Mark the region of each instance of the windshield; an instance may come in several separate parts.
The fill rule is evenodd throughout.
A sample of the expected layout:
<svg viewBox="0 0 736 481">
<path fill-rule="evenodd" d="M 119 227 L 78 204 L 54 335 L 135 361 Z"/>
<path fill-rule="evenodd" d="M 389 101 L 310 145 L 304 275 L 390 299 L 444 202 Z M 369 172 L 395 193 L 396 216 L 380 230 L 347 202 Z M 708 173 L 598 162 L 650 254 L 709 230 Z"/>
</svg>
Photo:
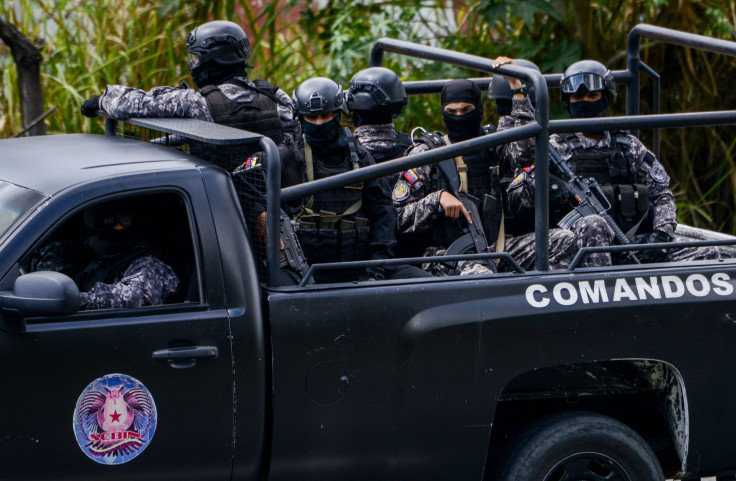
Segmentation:
<svg viewBox="0 0 736 481">
<path fill-rule="evenodd" d="M 43 195 L 37 192 L 11 184 L 6 182 L 0 181 L 0 240 L 7 234 L 16 223 L 20 220 L 35 206 L 44 199 Z"/>
</svg>

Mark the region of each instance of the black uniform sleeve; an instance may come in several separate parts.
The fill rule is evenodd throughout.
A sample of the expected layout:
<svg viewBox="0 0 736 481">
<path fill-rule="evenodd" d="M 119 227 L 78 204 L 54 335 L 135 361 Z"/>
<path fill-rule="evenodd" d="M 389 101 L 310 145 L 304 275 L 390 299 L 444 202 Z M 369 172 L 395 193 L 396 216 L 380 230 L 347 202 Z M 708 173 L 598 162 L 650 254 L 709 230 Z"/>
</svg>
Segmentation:
<svg viewBox="0 0 736 481">
<path fill-rule="evenodd" d="M 385 177 L 366 181 L 363 191 L 363 204 L 362 208 L 371 223 L 371 227 L 369 239 L 370 259 L 386 259 L 394 257 L 394 251 L 396 243 L 395 233 L 397 217 L 391 198 L 390 188 Z M 374 161 L 368 152 L 364 148 L 358 147 L 362 166 L 373 165 Z"/>
</svg>

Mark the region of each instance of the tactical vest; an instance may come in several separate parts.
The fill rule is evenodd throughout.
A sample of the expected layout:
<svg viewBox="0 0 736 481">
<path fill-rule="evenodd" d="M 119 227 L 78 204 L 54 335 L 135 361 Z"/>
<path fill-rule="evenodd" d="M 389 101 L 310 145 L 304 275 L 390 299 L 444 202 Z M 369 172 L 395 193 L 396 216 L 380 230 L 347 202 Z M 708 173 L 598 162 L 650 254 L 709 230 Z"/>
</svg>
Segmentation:
<svg viewBox="0 0 736 481">
<path fill-rule="evenodd" d="M 275 96 L 278 86 L 271 86 L 267 80 L 254 80 L 255 87 L 234 77 L 226 82 L 254 91 L 255 96 L 252 102 L 235 102 L 231 100 L 220 90 L 219 86 L 213 85 L 206 86 L 199 91 L 205 97 L 208 107 L 215 123 L 253 132 L 271 138 L 277 145 L 284 140 L 281 127 L 281 123 L 276 104 L 280 100 Z"/>
<path fill-rule="evenodd" d="M 299 224 L 298 237 L 305 256 L 309 264 L 358 260 L 366 260 L 369 256 L 369 242 L 370 226 L 362 208 L 363 183 L 314 194 L 298 216 Z M 364 159 L 351 155 L 350 149 L 356 148 L 350 135 L 349 146 L 342 164 L 335 166 L 331 166 L 317 159 L 312 159 L 313 176 L 315 180 L 332 176 L 363 166 Z M 311 154 L 306 154 L 307 160 L 308 165 Z M 309 148 L 305 139 L 305 150 Z M 309 166 L 304 165 L 305 171 Z"/>
<path fill-rule="evenodd" d="M 498 173 L 493 173 L 491 169 L 498 166 L 498 158 L 494 150 L 485 149 L 471 154 L 463 155 L 464 167 L 458 167 L 464 169 L 467 177 L 467 194 L 480 201 L 484 199 L 485 194 L 494 195 L 501 199 L 500 185 Z M 444 217 L 430 233 L 431 239 L 426 246 L 448 246 L 464 233 L 456 221 Z M 418 141 L 425 143 L 431 149 L 447 145 L 446 141 L 441 133 L 435 132 L 426 134 Z M 501 223 L 500 212 L 496 213 L 487 212 L 488 216 L 483 213 L 483 204 L 477 206 L 486 223 Z M 441 190 L 451 191 L 447 181 L 444 176 L 439 174 L 439 186 Z M 492 125 L 484 128 L 484 133 L 491 133 L 496 130 Z M 491 226 L 483 226 L 487 236 L 492 229 Z M 498 186 L 497 193 L 493 191 L 492 185 Z M 494 226 L 496 233 L 499 226 Z"/>
<path fill-rule="evenodd" d="M 568 145 L 572 154 L 573 168 L 576 175 L 585 178 L 594 178 L 611 204 L 609 212 L 621 229 L 625 232 L 631 229 L 645 216 L 653 217 L 649 214 L 650 207 L 649 191 L 646 185 L 637 183 L 636 174 L 636 159 L 627 154 L 631 152 L 631 143 L 625 132 L 611 132 L 612 139 L 609 147 L 604 148 L 597 146 L 592 148 L 584 149 L 580 140 L 575 134 L 563 134 L 563 138 Z M 651 219 L 648 219 L 643 227 L 650 230 Z"/>
<path fill-rule="evenodd" d="M 412 142 L 410 136 L 403 132 L 397 132 L 396 143 L 388 147 L 382 148 L 376 148 L 368 149 L 375 162 L 379 163 L 398 158 L 404 156 L 405 152 L 412 146 Z"/>
</svg>

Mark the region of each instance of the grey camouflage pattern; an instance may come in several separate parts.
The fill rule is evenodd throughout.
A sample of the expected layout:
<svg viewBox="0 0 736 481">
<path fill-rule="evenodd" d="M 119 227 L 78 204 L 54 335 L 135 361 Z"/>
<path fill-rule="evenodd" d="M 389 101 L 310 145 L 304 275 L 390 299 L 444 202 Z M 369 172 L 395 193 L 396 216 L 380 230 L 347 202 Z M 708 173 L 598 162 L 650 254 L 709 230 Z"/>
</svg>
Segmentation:
<svg viewBox="0 0 736 481">
<path fill-rule="evenodd" d="M 548 243 L 550 255 L 549 260 L 551 269 L 563 269 L 567 268 L 577 252 L 576 237 L 569 229 L 550 229 Z M 536 254 L 535 249 L 535 237 L 534 233 L 516 237 L 506 236 L 505 240 L 504 249 L 519 265 L 523 269 L 527 271 L 535 269 Z M 470 275 L 493 274 L 492 270 L 481 261 L 459 261 L 457 267 L 460 276 Z M 437 263 L 424 263 L 421 268 L 435 276 L 444 276 L 450 274 L 450 269 Z M 440 256 L 446 254 L 446 249 L 438 247 L 428 247 L 423 254 L 424 257 Z M 513 270 L 506 262 L 500 262 L 498 271 L 507 272 Z M 496 251 L 495 243 L 489 250 Z"/>
<path fill-rule="evenodd" d="M 134 260 L 115 283 L 111 284 L 98 282 L 87 292 L 80 293 L 82 303 L 81 308 L 86 310 L 95 309 L 124 308 L 163 304 L 168 296 L 176 291 L 180 281 L 172 268 L 154 256 L 145 256 Z"/>
<path fill-rule="evenodd" d="M 549 230 L 548 245 L 550 269 L 564 269 L 568 267 L 577 252 L 579 247 L 576 243 L 576 237 L 572 231 L 565 229 L 554 228 Z M 516 237 L 506 236 L 504 249 L 523 269 L 527 271 L 535 269 L 536 256 L 535 247 L 535 233 L 531 233 Z M 502 266 L 502 270 L 510 270 L 510 268 Z M 491 249 L 495 249 L 495 244 Z"/>
<path fill-rule="evenodd" d="M 369 152 L 375 150 L 383 150 L 393 147 L 397 142 L 397 132 L 393 123 L 387 124 L 363 125 L 356 128 L 354 132 L 355 136 L 360 142 Z"/>
<path fill-rule="evenodd" d="M 157 87 L 147 92 L 139 89 L 120 85 L 109 85 L 100 99 L 100 109 L 113 119 L 124 120 L 133 117 L 160 118 L 191 118 L 213 122 L 205 97 L 198 91 L 184 86 L 174 87 Z M 286 104 L 276 103 L 277 109 L 281 122 L 283 133 L 297 139 L 301 138 L 301 127 L 297 119 L 289 96 L 283 90 L 278 89 L 275 96 Z M 224 83 L 219 86 L 224 95 L 232 101 L 240 103 L 248 103 L 254 101 L 255 95 L 253 91 L 234 84 Z M 253 86 L 254 84 L 246 76 L 236 78 Z"/>
<path fill-rule="evenodd" d="M 605 246 L 613 245 L 615 237 L 613 231 L 601 216 L 591 215 L 579 219 L 572 224 L 572 229 L 577 239 L 577 248 Z M 667 250 L 664 262 L 707 260 L 716 260 L 720 258 L 720 251 L 715 247 L 687 247 Z M 580 264 L 581 267 L 597 267 L 608 266 L 612 264 L 630 264 L 635 262 L 623 253 L 612 256 L 610 252 L 587 254 Z M 634 236 L 631 244 L 643 244 L 647 242 L 647 233 Z M 633 251 L 634 256 L 641 257 L 641 252 Z M 675 237 L 675 241 L 685 241 L 686 239 Z"/>
<path fill-rule="evenodd" d="M 583 217 L 577 220 L 572 224 L 571 229 L 576 237 L 578 250 L 583 247 L 590 247 L 607 246 L 612 245 L 615 237 L 614 232 L 603 218 L 597 215 L 593 215 Z M 611 254 L 607 252 L 602 253 L 592 253 L 587 255 L 580 264 L 581 267 L 593 267 L 610 266 L 612 263 Z"/>
<path fill-rule="evenodd" d="M 440 205 L 439 200 L 441 192 L 440 188 L 439 171 L 435 165 L 428 165 L 412 169 L 416 174 L 418 178 L 413 184 L 406 183 L 409 187 L 408 197 L 399 200 L 395 195 L 391 195 L 397 210 L 397 222 L 398 232 L 405 234 L 424 232 L 430 230 L 441 216 L 439 209 Z M 430 148 L 424 143 L 416 145 L 406 155 L 414 155 L 425 151 Z M 394 193 L 398 190 L 395 185 Z"/>
<path fill-rule="evenodd" d="M 623 146 L 625 156 L 635 159 L 637 182 L 645 185 L 649 188 L 650 201 L 654 208 L 653 228 L 673 235 L 676 225 L 676 206 L 673 195 L 669 187 L 670 178 L 652 152 L 648 150 L 640 140 L 632 135 L 626 135 L 630 143 L 628 150 Z M 514 182 L 508 189 L 509 207 L 514 214 L 522 217 L 534 215 L 535 175 L 531 171 L 521 183 Z M 534 156 L 535 140 L 532 138 L 506 144 L 502 149 L 502 158 L 505 163 L 510 163 L 516 166 L 516 175 L 521 174 L 521 167 L 528 167 L 534 164 Z M 524 100 L 514 100 L 511 115 L 502 117 L 499 123 L 499 131 L 526 124 L 534 120 L 534 109 L 526 97 Z M 554 134 L 550 138 L 550 146 L 555 149 L 575 173 L 575 168 L 569 146 L 560 135 Z M 606 131 L 598 142 L 586 137 L 581 133 L 575 133 L 585 149 L 597 146 L 604 148 L 610 146 L 612 139 L 610 133 Z M 551 171 L 556 175 L 560 173 Z"/>
</svg>

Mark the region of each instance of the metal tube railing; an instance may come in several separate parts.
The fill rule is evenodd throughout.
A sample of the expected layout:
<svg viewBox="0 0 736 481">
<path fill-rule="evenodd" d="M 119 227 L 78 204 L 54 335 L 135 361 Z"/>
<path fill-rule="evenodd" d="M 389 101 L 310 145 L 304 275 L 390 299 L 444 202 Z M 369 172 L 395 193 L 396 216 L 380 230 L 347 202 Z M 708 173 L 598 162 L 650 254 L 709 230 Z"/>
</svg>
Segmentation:
<svg viewBox="0 0 736 481">
<path fill-rule="evenodd" d="M 701 35 L 693 34 L 647 24 L 638 24 L 630 31 L 627 42 L 627 69 L 631 75 L 630 79 L 627 83 L 627 115 L 635 115 L 639 114 L 640 92 L 640 84 L 639 73 L 641 68 L 640 51 L 640 45 L 642 37 L 664 42 L 674 45 L 693 48 L 713 53 L 718 53 L 732 56 L 736 56 L 736 42 L 717 39 Z"/>
<path fill-rule="evenodd" d="M 540 128 L 535 122 L 527 125 L 487 135 L 445 146 L 429 150 L 413 155 L 392 160 L 350 171 L 314 181 L 285 188 L 281 192 L 281 200 L 285 202 L 295 201 L 310 195 L 354 184 L 375 178 L 402 172 L 406 170 L 474 152 L 536 135 Z"/>
<path fill-rule="evenodd" d="M 280 231 L 279 227 L 280 217 L 281 171 L 281 164 L 278 149 L 273 140 L 267 137 L 260 137 L 259 146 L 264 150 L 267 168 L 266 183 L 266 205 L 268 215 L 266 221 L 266 252 L 267 266 L 266 277 L 268 286 L 275 286 L 279 285 L 280 253 Z"/>
<path fill-rule="evenodd" d="M 393 39 L 381 38 L 374 45 L 371 52 L 370 66 L 381 66 L 386 51 L 423 59 L 436 61 L 488 73 L 497 73 L 531 82 L 535 87 L 537 99 L 534 119 L 541 129 L 534 135 L 537 143 L 535 163 L 537 170 L 535 198 L 538 213 L 535 219 L 536 269 L 540 271 L 549 270 L 548 247 L 547 241 L 549 228 L 548 222 L 549 214 L 547 207 L 548 203 L 549 163 L 548 150 L 549 136 L 547 129 L 549 118 L 549 98 L 546 80 L 542 74 L 535 70 L 510 64 L 497 68 L 493 68 L 493 60 L 469 54 Z"/>
</svg>

